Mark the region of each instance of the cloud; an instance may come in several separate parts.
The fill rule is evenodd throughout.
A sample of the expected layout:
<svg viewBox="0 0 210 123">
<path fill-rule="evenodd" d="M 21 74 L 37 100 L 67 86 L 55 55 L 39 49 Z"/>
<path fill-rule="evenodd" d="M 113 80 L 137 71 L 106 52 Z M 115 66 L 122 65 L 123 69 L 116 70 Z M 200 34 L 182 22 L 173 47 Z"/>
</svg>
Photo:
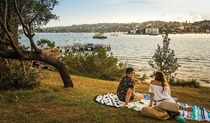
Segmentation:
<svg viewBox="0 0 210 123">
<path fill-rule="evenodd" d="M 139 4 L 153 4 L 157 2 L 153 0 L 152 0 L 117 0 L 125 3 Z"/>
<path fill-rule="evenodd" d="M 190 16 L 194 16 L 196 14 L 192 11 L 190 11 L 189 14 Z"/>
<path fill-rule="evenodd" d="M 210 20 L 210 16 L 209 13 L 205 12 L 198 12 L 190 11 L 189 14 L 189 18 L 193 19 L 191 20 L 193 21 L 197 21 L 206 20 Z"/>
<path fill-rule="evenodd" d="M 177 17 L 176 19 L 179 21 L 183 19 L 183 17 Z"/>
<path fill-rule="evenodd" d="M 158 2 L 155 0 L 107 0 L 110 2 L 108 3 L 117 4 L 154 4 Z"/>
<path fill-rule="evenodd" d="M 164 14 L 159 15 L 162 17 L 166 15 L 167 14 L 162 13 Z"/>
<path fill-rule="evenodd" d="M 115 4 L 124 4 L 122 3 L 127 4 L 172 4 L 170 5 L 174 4 L 178 4 L 189 3 L 201 2 L 205 2 L 209 0 L 106 0 L 107 1 L 110 3 Z M 102 0 L 104 1 L 106 1 L 104 0 Z"/>
</svg>

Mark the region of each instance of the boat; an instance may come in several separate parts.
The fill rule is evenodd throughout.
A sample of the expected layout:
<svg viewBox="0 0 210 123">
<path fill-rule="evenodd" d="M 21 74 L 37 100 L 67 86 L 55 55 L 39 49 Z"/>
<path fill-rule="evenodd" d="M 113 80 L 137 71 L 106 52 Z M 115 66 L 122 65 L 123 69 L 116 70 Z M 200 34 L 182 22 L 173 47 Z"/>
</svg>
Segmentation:
<svg viewBox="0 0 210 123">
<path fill-rule="evenodd" d="M 156 36 L 154 35 L 159 35 L 159 33 L 150 33 L 149 35 Z"/>
<path fill-rule="evenodd" d="M 110 36 L 118 36 L 118 33 L 111 33 Z"/>
<path fill-rule="evenodd" d="M 93 38 L 102 39 L 106 39 L 108 37 L 103 34 L 105 33 L 96 33 L 93 37 Z"/>
</svg>

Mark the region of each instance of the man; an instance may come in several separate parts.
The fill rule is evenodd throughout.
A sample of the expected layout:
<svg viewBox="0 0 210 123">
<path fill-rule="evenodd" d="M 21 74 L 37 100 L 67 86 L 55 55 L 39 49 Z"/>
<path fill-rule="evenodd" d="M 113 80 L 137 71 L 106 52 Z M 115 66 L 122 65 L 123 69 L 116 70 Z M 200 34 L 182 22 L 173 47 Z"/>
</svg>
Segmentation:
<svg viewBox="0 0 210 123">
<path fill-rule="evenodd" d="M 126 76 L 123 77 L 118 86 L 117 93 L 117 95 L 119 99 L 120 100 L 125 102 L 125 105 L 129 105 L 127 104 L 131 101 L 141 101 L 139 100 L 143 99 L 143 95 L 141 94 L 135 94 L 135 83 L 141 83 L 137 80 L 134 80 L 134 78 L 135 72 L 133 68 L 127 68 L 126 71 Z"/>
</svg>

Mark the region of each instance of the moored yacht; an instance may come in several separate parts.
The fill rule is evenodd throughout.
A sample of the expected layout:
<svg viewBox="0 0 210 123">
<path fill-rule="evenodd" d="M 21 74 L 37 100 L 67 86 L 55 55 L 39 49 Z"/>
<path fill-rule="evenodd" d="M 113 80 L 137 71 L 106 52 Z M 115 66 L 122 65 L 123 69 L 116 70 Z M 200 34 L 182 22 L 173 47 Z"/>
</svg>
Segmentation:
<svg viewBox="0 0 210 123">
<path fill-rule="evenodd" d="M 105 33 L 97 33 L 93 36 L 93 38 L 104 39 L 108 37 L 103 34 Z"/>
</svg>

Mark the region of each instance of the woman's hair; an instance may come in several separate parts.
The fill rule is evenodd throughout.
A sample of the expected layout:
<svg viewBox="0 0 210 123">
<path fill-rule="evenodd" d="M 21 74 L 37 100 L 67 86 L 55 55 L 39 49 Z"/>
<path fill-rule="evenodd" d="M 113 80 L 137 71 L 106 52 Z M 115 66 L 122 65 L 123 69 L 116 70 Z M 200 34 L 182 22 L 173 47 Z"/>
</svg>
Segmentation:
<svg viewBox="0 0 210 123">
<path fill-rule="evenodd" d="M 164 82 L 167 82 L 165 74 L 161 71 L 157 71 L 155 74 L 155 80 L 159 82 L 162 82 L 162 86 L 163 90 L 161 91 L 164 91 Z"/>
</svg>

